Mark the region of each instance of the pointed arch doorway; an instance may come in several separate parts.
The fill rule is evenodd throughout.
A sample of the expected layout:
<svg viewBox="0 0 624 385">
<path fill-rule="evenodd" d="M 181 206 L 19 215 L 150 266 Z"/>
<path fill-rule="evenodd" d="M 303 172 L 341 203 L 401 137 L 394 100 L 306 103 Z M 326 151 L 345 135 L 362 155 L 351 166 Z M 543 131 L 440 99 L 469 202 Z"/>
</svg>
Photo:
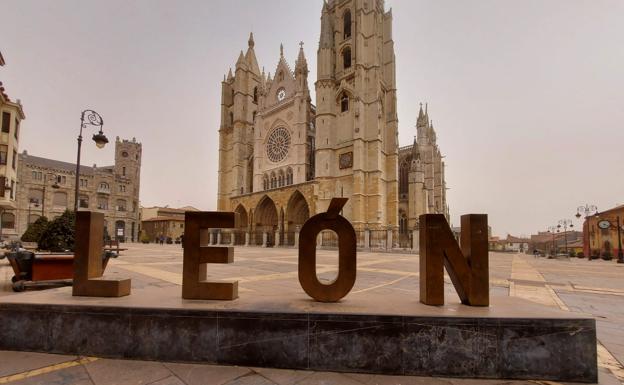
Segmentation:
<svg viewBox="0 0 624 385">
<path fill-rule="evenodd" d="M 291 196 L 287 205 L 285 222 L 286 226 L 285 233 L 285 245 L 291 246 L 295 246 L 295 234 L 310 217 L 310 213 L 309 206 L 305 198 L 301 192 L 297 190 Z"/>
<path fill-rule="evenodd" d="M 234 238 L 234 245 L 245 245 L 245 240 L 246 234 L 249 229 L 249 217 L 247 211 L 243 205 L 239 204 L 235 211 L 235 228 L 232 233 Z"/>
<path fill-rule="evenodd" d="M 278 210 L 273 200 L 267 196 L 264 196 L 254 211 L 254 240 L 255 245 L 262 245 L 262 234 L 267 233 L 267 245 L 273 245 L 275 233 L 278 228 Z"/>
</svg>

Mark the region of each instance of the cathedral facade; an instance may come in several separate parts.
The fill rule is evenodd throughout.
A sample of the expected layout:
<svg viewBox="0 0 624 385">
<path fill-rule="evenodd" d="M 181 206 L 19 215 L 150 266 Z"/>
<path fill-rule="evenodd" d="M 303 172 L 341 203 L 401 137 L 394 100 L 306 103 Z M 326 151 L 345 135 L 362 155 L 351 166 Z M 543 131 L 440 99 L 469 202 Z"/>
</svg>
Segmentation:
<svg viewBox="0 0 624 385">
<path fill-rule="evenodd" d="M 314 105 L 311 98 L 308 66 L 302 43 L 293 70 L 285 59 L 282 46 L 274 75 L 260 70 L 254 50 L 255 40 L 251 34 L 246 52 L 241 51 L 234 70 L 230 70 L 222 82 L 221 124 L 219 134 L 218 210 L 237 212 L 237 228 L 245 232 L 275 234 L 275 244 L 292 244 L 292 234 L 312 215 L 325 211 L 333 197 L 349 197 L 342 213 L 357 230 L 372 229 L 405 232 L 417 225 L 413 219 L 426 212 L 447 212 L 442 158 L 435 142 L 435 134 L 425 114 L 419 120 L 417 142 L 412 146 L 399 148 L 394 44 L 392 38 L 392 12 L 384 10 L 384 0 L 332 0 L 324 3 L 321 18 L 321 30 L 317 56 L 316 97 Z M 398 167 L 406 162 L 409 166 L 405 181 Z"/>
</svg>

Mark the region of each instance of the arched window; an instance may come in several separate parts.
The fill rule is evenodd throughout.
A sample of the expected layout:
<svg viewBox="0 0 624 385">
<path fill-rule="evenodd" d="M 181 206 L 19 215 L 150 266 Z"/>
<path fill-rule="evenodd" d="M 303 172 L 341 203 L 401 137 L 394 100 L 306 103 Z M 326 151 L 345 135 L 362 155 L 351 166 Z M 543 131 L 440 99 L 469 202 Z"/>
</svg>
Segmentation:
<svg viewBox="0 0 624 385">
<path fill-rule="evenodd" d="M 258 101 L 258 88 L 256 87 L 254 87 L 253 94 L 253 99 L 254 103 L 257 103 Z"/>
<path fill-rule="evenodd" d="M 268 190 L 269 188 L 269 180 L 267 175 L 264 175 L 263 180 L 263 188 L 264 190 Z"/>
<path fill-rule="evenodd" d="M 278 179 L 279 185 L 279 187 L 283 187 L 285 184 L 285 180 L 283 171 L 280 170 Z"/>
<path fill-rule="evenodd" d="M 3 213 L 1 217 L 2 225 L 2 229 L 14 229 L 15 227 L 15 215 L 12 213 Z"/>
<path fill-rule="evenodd" d="M 343 51 L 342 53 L 343 63 L 343 68 L 346 69 L 350 68 L 352 64 L 351 48 L 350 47 L 346 47 Z"/>
<path fill-rule="evenodd" d="M 341 98 L 341 112 L 345 112 L 349 111 L 349 97 L 347 93 L 345 92 L 343 92 Z"/>
<path fill-rule="evenodd" d="M 255 123 L 256 119 L 257 112 L 255 110 L 252 114 L 252 122 Z"/>
<path fill-rule="evenodd" d="M 230 112 L 229 117 L 229 122 L 230 126 L 233 126 L 234 124 L 234 116 L 233 112 Z"/>
<path fill-rule="evenodd" d="M 110 187 L 108 183 L 104 182 L 101 182 L 99 186 L 99 190 L 105 191 L 109 191 L 110 189 Z"/>
<path fill-rule="evenodd" d="M 272 172 L 271 175 L 271 189 L 276 188 L 277 186 L 277 181 L 276 176 L 274 172 Z"/>
<path fill-rule="evenodd" d="M 287 169 L 286 178 L 286 184 L 288 185 L 292 185 L 293 183 L 293 172 L 291 168 L 290 167 Z"/>
<path fill-rule="evenodd" d="M 86 195 L 80 195 L 79 198 L 79 208 L 89 208 L 89 197 Z"/>
<path fill-rule="evenodd" d="M 401 211 L 399 215 L 399 232 L 402 234 L 407 234 L 408 232 L 408 220 L 405 213 Z"/>
<path fill-rule="evenodd" d="M 350 10 L 347 10 L 344 14 L 343 19 L 343 23 L 344 39 L 350 38 L 351 36 L 352 25 L 351 14 Z"/>
</svg>

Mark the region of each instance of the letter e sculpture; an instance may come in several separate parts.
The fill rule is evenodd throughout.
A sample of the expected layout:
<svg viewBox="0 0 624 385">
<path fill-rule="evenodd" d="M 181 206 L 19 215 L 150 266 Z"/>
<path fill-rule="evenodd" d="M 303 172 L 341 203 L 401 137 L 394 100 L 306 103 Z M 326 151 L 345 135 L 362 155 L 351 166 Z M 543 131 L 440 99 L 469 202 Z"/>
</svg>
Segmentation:
<svg viewBox="0 0 624 385">
<path fill-rule="evenodd" d="M 212 228 L 233 228 L 235 224 L 235 213 L 231 212 L 185 212 L 184 252 L 183 257 L 183 274 L 182 297 L 186 299 L 217 300 L 233 300 L 238 298 L 238 281 L 226 282 L 207 282 L 207 263 L 233 263 L 234 247 L 208 247 L 200 245 L 200 231 Z"/>
</svg>

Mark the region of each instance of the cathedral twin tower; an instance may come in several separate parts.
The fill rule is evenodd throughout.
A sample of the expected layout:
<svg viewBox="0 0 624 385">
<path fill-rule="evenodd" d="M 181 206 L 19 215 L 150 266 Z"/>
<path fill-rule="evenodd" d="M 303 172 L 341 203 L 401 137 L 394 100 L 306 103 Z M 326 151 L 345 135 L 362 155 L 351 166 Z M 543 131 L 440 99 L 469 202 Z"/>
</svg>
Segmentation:
<svg viewBox="0 0 624 385">
<path fill-rule="evenodd" d="M 285 60 L 282 47 L 277 67 L 273 75 L 261 72 L 255 55 L 253 34 L 249 39 L 247 53 L 240 52 L 234 72 L 230 71 L 222 83 L 221 124 L 219 132 L 219 169 L 218 210 L 237 211 L 237 227 L 248 232 L 275 234 L 275 243 L 286 245 L 293 242 L 292 234 L 312 215 L 325 211 L 333 197 L 349 197 L 342 214 L 358 229 L 391 229 L 402 232 L 416 225 L 417 216 L 426 212 L 446 212 L 446 206 L 442 158 L 435 142 L 435 134 L 428 121 L 421 137 L 420 131 L 415 151 L 410 145 L 408 171 L 398 170 L 407 162 L 399 159 L 398 130 L 394 44 L 392 38 L 392 11 L 384 12 L 384 0 L 331 0 L 322 7 L 321 31 L 317 57 L 316 104 L 312 104 L 308 82 L 309 71 L 302 44 L 293 71 Z"/>
</svg>

